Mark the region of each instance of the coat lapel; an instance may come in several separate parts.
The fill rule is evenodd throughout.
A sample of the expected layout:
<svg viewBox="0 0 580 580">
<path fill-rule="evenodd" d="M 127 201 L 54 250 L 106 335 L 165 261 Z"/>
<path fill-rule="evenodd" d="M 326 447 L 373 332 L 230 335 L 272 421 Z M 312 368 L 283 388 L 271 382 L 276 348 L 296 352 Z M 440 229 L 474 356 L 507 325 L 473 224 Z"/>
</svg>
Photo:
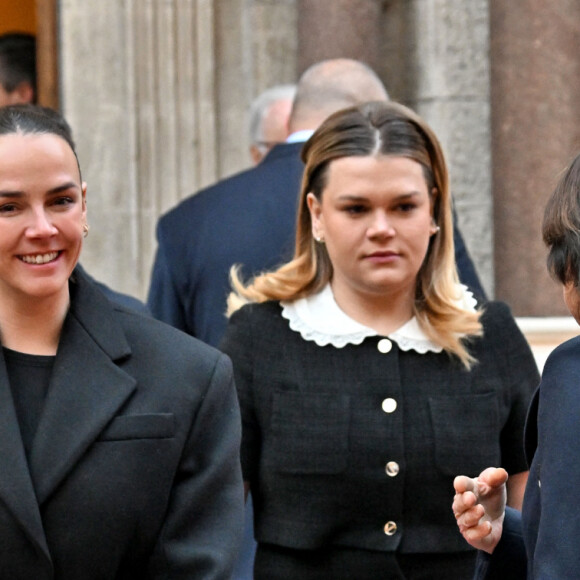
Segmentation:
<svg viewBox="0 0 580 580">
<path fill-rule="evenodd" d="M 135 379 L 120 369 L 114 361 L 131 355 L 130 349 L 125 339 L 123 330 L 116 318 L 111 304 L 98 290 L 79 275 L 76 282 L 71 284 L 71 309 L 64 324 L 46 401 L 32 446 L 30 457 L 30 472 L 39 503 L 43 503 L 70 471 L 134 391 L 136 384 Z"/>
<path fill-rule="evenodd" d="M 4 358 L 0 351 L 0 442 L 0 465 L 4 466 L 0 471 L 0 500 L 18 521 L 40 553 L 44 553 L 49 562 L 48 549 L 43 529 L 39 508 L 32 483 L 26 458 L 7 374 Z"/>
</svg>

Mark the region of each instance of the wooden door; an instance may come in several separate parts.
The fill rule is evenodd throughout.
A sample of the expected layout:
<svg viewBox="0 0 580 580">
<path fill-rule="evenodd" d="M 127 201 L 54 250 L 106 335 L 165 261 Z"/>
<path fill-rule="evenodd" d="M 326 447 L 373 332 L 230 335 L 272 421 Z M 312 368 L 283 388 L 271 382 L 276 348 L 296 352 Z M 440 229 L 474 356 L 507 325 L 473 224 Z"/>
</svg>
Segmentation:
<svg viewBox="0 0 580 580">
<path fill-rule="evenodd" d="M 35 0 L 36 8 L 37 34 L 37 69 L 38 103 L 59 110 L 58 55 L 59 52 L 57 18 L 58 0 Z"/>
<path fill-rule="evenodd" d="M 0 0 L 0 34 L 7 32 L 24 32 L 35 34 L 37 38 L 37 74 L 38 102 L 43 105 L 58 109 L 59 105 L 58 62 L 58 41 L 57 16 L 58 0 Z"/>
</svg>

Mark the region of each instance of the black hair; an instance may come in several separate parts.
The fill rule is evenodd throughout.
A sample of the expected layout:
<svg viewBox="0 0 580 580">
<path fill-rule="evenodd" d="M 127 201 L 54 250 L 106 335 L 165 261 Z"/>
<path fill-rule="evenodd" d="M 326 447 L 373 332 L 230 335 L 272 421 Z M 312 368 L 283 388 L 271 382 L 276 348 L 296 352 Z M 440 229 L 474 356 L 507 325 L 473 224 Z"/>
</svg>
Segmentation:
<svg viewBox="0 0 580 580">
<path fill-rule="evenodd" d="M 66 141 L 75 156 L 79 172 L 79 176 L 81 176 L 81 171 L 70 126 L 60 113 L 50 108 L 37 105 L 27 104 L 17 104 L 0 107 L 0 135 L 5 135 L 18 133 L 23 134 L 51 134 L 59 137 Z"/>
<path fill-rule="evenodd" d="M 543 239 L 549 250 L 547 261 L 548 270 L 554 278 L 563 284 L 572 282 L 575 286 L 579 286 L 580 280 L 580 154 L 578 154 L 563 174 L 546 206 L 542 228 Z"/>
<path fill-rule="evenodd" d="M 21 82 L 28 82 L 33 89 L 34 102 L 36 102 L 37 89 L 36 82 L 37 75 L 36 66 L 36 41 L 34 36 L 28 33 L 13 32 L 0 35 L 0 83 L 6 92 L 13 92 Z"/>
</svg>

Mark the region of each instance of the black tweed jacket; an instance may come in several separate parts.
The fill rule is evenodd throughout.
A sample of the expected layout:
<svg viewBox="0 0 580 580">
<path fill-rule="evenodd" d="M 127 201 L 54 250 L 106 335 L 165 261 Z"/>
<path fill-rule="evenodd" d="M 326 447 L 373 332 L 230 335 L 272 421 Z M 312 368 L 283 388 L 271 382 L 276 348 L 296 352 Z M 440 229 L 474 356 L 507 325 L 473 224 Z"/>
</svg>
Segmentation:
<svg viewBox="0 0 580 580">
<path fill-rule="evenodd" d="M 470 349 L 479 362 L 469 372 L 449 354 L 404 352 L 395 345 L 385 354 L 377 346 L 385 337 L 369 337 L 360 345 L 320 347 L 290 329 L 277 302 L 248 305 L 233 314 L 221 349 L 231 357 L 242 410 L 243 435 L 242 456 L 244 479 L 250 482 L 254 500 L 256 539 L 260 542 L 305 549 L 336 545 L 384 551 L 425 552 L 461 551 L 470 549 L 459 533 L 450 507 L 453 493 L 452 479 L 458 474 L 475 475 L 489 465 L 503 465 L 511 474 L 526 470 L 522 436 L 528 402 L 540 379 L 533 355 L 505 303 L 488 303 L 482 318 L 485 336 L 471 341 Z"/>
</svg>

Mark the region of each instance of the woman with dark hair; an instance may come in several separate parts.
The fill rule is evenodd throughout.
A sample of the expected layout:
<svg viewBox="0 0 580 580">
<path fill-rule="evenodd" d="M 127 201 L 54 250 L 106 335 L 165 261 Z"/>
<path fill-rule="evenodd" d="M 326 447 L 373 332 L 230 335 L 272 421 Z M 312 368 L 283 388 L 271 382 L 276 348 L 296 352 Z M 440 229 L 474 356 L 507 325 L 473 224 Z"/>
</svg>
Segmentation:
<svg viewBox="0 0 580 580">
<path fill-rule="evenodd" d="M 541 383 L 530 406 L 525 433 L 526 453 L 530 469 L 522 513 L 505 507 L 505 484 L 509 470 L 488 467 L 477 479 L 459 475 L 454 482 L 456 492 L 453 507 L 461 533 L 471 545 L 481 550 L 476 578 L 495 580 L 539 579 L 546 580 L 576 580 L 580 575 L 580 511 L 578 507 L 577 484 L 580 479 L 580 440 L 578 426 L 580 414 L 580 336 L 562 344 L 553 351 L 546 362 Z M 580 156 L 578 155 L 562 177 L 546 207 L 543 224 L 543 239 L 549 249 L 548 268 L 555 279 L 562 284 L 564 300 L 572 316 L 580 323 Z"/>
<path fill-rule="evenodd" d="M 238 405 L 229 361 L 221 353 L 149 317 L 110 302 L 76 266 L 87 231 L 86 185 L 82 180 L 68 126 L 56 112 L 30 105 L 0 108 L 0 478 L 0 577 L 13 580 L 47 579 L 110 580 L 159 579 L 229 579 L 241 530 L 243 498 L 239 456 L 240 429 Z"/>
<path fill-rule="evenodd" d="M 346 109 L 327 118 L 303 149 L 304 168 L 294 260 L 244 285 L 233 271 L 234 294 L 229 298 L 232 314 L 222 349 L 232 357 L 241 406 L 243 427 L 242 460 L 244 477 L 254 499 L 257 551 L 254 576 L 258 579 L 460 579 L 472 576 L 475 552 L 464 545 L 445 500 L 458 466 L 475 475 L 492 457 L 517 474 L 509 484 L 510 503 L 518 507 L 527 475 L 521 448 L 525 409 L 539 376 L 530 350 L 505 304 L 492 303 L 477 309 L 472 295 L 459 284 L 454 259 L 451 205 L 446 165 L 438 140 L 422 119 L 400 104 L 382 102 Z M 466 452 L 464 441 L 481 441 L 476 454 Z M 420 510 L 414 509 L 418 495 L 427 500 Z M 485 423 L 485 437 L 480 438 L 479 423 Z"/>
</svg>

